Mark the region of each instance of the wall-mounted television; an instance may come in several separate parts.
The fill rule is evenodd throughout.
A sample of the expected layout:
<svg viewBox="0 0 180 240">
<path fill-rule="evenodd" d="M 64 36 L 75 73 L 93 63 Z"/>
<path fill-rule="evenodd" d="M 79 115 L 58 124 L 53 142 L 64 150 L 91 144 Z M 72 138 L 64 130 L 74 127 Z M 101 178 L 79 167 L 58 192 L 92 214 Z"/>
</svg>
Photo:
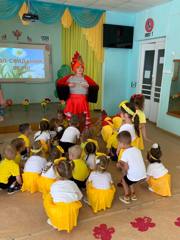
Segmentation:
<svg viewBox="0 0 180 240">
<path fill-rule="evenodd" d="M 133 37 L 134 27 L 130 26 L 114 25 L 108 24 L 104 24 L 103 29 L 103 47 L 112 48 L 124 48 L 131 49 L 133 46 Z"/>
</svg>

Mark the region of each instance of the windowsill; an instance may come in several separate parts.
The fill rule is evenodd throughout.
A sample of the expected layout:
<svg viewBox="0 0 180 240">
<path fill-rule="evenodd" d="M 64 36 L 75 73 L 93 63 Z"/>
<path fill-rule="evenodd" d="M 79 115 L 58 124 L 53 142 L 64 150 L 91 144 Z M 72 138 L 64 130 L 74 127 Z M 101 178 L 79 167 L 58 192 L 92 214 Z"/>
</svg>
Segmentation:
<svg viewBox="0 0 180 240">
<path fill-rule="evenodd" d="M 173 111 L 171 112 L 167 112 L 167 115 L 174 116 L 172 117 L 180 118 L 180 111 Z"/>
</svg>

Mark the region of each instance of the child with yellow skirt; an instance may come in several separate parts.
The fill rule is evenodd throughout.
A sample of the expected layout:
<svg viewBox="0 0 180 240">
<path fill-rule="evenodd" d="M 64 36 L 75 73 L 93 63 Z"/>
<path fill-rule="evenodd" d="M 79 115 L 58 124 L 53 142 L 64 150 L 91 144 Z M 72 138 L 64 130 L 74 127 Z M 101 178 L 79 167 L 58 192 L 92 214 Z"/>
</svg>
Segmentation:
<svg viewBox="0 0 180 240">
<path fill-rule="evenodd" d="M 107 143 L 108 140 L 111 135 L 112 135 L 113 131 L 113 123 L 111 118 L 109 117 L 105 117 L 105 118 L 102 123 L 102 127 L 101 132 L 102 137 L 105 143 Z"/>
<path fill-rule="evenodd" d="M 147 168 L 147 182 L 149 186 L 149 190 L 159 195 L 164 196 L 171 196 L 171 177 L 167 170 L 161 162 L 161 160 L 160 159 L 162 154 L 160 146 L 156 143 L 154 143 L 151 148 L 147 155 L 147 158 L 149 162 L 149 164 Z"/>
<path fill-rule="evenodd" d="M 60 146 L 58 146 L 51 149 L 50 155 L 48 159 L 48 162 L 42 172 L 41 175 L 38 180 L 38 187 L 40 192 L 44 194 L 44 193 L 48 193 L 50 192 L 50 188 L 52 184 L 56 181 L 57 177 L 57 175 L 55 169 L 55 165 L 64 158 L 62 158 L 62 153 L 63 155 L 64 151 Z"/>
<path fill-rule="evenodd" d="M 142 150 L 142 145 L 140 139 L 140 134 L 139 121 L 139 117 L 136 113 L 136 110 L 134 104 L 130 103 L 127 101 L 122 101 L 119 106 L 121 110 L 121 117 L 123 121 L 123 122 L 119 130 L 119 133 L 123 131 L 127 131 L 130 133 L 131 137 L 131 144 L 133 147 L 137 147 L 138 149 Z M 118 160 L 121 160 L 122 152 L 123 154 L 123 149 L 120 148 L 120 146 L 119 144 L 117 150 Z"/>
<path fill-rule="evenodd" d="M 143 94 L 135 94 L 131 96 L 130 101 L 130 102 L 134 104 L 136 110 L 136 114 L 139 116 L 140 130 L 140 135 L 139 144 L 141 148 L 142 151 L 144 149 L 144 145 L 143 138 L 146 141 L 151 142 L 151 140 L 147 137 L 146 126 L 146 117 L 144 111 L 143 113 L 144 105 L 144 101 L 145 99 Z"/>
<path fill-rule="evenodd" d="M 22 174 L 23 182 L 22 189 L 21 187 L 22 192 L 27 191 L 31 193 L 37 192 L 38 190 L 38 183 L 39 177 L 42 171 L 46 165 L 47 163 L 46 159 L 43 156 L 43 150 L 40 141 L 36 141 L 34 144 L 33 148 L 31 150 L 32 156 L 26 161 L 24 169 L 24 173 Z"/>
<path fill-rule="evenodd" d="M 60 231 L 65 229 L 68 233 L 69 232 L 76 226 L 77 226 L 77 222 L 79 211 L 79 210 L 82 206 L 81 202 L 80 201 L 82 198 L 82 193 L 74 182 L 70 180 L 72 176 L 72 170 L 71 165 L 69 161 L 63 160 L 65 161 L 60 161 L 58 165 L 56 165 L 56 169 L 58 176 L 59 180 L 52 184 L 50 189 L 50 193 L 48 194 L 44 194 L 43 196 L 43 200 L 45 211 L 48 217 L 47 223 L 56 229 Z"/>
<path fill-rule="evenodd" d="M 111 208 L 112 202 L 114 198 L 115 190 L 115 188 L 113 184 L 112 178 L 110 173 L 106 171 L 108 167 L 109 161 L 108 157 L 106 156 L 99 156 L 96 160 L 96 171 L 92 171 L 87 181 L 87 197 L 89 204 L 92 208 L 94 213 L 96 213 L 99 211 L 104 210 L 107 208 Z"/>
</svg>

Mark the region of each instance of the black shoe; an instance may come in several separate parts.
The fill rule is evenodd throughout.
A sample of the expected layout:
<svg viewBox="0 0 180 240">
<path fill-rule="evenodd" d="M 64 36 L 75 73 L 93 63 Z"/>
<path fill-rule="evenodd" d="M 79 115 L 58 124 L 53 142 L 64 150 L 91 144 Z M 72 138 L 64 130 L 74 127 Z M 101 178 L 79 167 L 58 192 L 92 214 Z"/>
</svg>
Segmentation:
<svg viewBox="0 0 180 240">
<path fill-rule="evenodd" d="M 16 185 L 13 187 L 8 188 L 8 191 L 7 191 L 9 195 L 14 194 L 16 192 L 20 191 L 21 187 L 20 185 Z"/>
</svg>

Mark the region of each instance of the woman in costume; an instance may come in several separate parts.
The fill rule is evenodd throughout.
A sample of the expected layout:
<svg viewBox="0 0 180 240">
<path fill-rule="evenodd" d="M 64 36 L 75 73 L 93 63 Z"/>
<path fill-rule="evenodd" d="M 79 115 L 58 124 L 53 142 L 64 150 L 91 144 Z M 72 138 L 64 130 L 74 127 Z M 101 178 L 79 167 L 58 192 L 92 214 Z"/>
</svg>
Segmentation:
<svg viewBox="0 0 180 240">
<path fill-rule="evenodd" d="M 87 128 L 90 124 L 90 115 L 89 106 L 88 102 L 96 103 L 98 94 L 99 87 L 91 78 L 86 75 L 84 75 L 84 64 L 82 58 L 78 52 L 76 52 L 72 60 L 71 65 L 72 70 L 74 74 L 66 76 L 62 78 L 57 81 L 57 92 L 60 100 L 65 100 L 66 102 L 66 106 L 64 110 L 64 112 L 68 119 L 69 120 L 71 119 L 72 115 L 78 115 L 81 120 L 84 115 L 85 117 L 85 125 Z"/>
</svg>

